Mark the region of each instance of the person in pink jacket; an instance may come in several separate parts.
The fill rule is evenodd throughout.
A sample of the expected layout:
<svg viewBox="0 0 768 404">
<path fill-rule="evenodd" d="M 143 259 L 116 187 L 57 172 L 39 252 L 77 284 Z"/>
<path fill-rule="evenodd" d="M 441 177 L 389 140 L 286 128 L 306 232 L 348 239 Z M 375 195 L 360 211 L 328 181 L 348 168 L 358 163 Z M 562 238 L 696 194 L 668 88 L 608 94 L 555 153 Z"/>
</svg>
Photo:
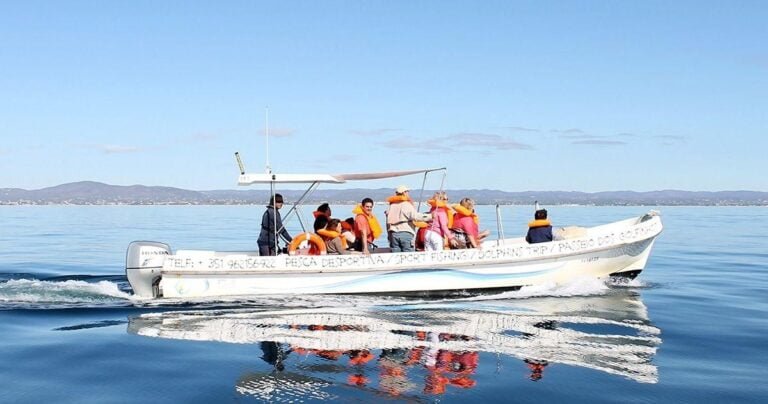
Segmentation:
<svg viewBox="0 0 768 404">
<path fill-rule="evenodd" d="M 448 198 L 444 190 L 436 193 L 430 202 L 432 205 L 432 220 L 425 234 L 425 251 L 439 251 L 444 249 L 445 238 L 447 238 L 450 245 L 455 245 L 456 241 L 449 229 L 448 222 L 448 208 L 447 204 Z"/>
</svg>

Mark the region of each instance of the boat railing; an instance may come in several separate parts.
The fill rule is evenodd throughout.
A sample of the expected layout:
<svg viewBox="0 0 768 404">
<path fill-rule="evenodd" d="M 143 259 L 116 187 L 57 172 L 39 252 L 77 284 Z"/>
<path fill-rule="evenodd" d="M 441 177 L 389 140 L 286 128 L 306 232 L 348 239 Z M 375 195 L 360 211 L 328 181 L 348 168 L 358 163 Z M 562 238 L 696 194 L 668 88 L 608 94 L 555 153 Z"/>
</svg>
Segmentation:
<svg viewBox="0 0 768 404">
<path fill-rule="evenodd" d="M 503 242 L 505 238 L 504 234 L 502 221 L 501 218 L 501 211 L 500 206 L 498 203 L 495 205 L 496 209 L 497 232 L 497 246 L 499 246 L 504 243 Z"/>
<path fill-rule="evenodd" d="M 303 232 L 307 232 L 307 228 L 304 223 L 302 219 L 302 212 L 300 208 L 304 202 L 319 186 L 320 182 L 313 182 L 310 186 L 293 205 L 286 215 L 283 221 L 284 223 L 288 221 L 292 214 L 296 214 L 298 220 Z M 275 234 L 279 234 L 285 226 L 284 224 Z"/>
</svg>

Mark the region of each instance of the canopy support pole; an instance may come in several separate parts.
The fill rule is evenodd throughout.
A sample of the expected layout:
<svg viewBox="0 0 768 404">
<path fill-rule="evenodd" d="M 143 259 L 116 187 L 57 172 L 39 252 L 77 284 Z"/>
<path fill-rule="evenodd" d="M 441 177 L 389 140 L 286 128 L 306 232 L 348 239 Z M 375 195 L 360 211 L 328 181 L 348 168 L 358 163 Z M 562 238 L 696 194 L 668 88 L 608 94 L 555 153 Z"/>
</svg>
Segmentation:
<svg viewBox="0 0 768 404">
<path fill-rule="evenodd" d="M 444 166 L 440 168 L 427 170 L 424 171 L 424 176 L 421 189 L 419 198 L 419 202 L 417 206 L 417 211 L 420 210 L 421 205 L 423 201 L 423 196 L 425 189 L 427 177 L 429 173 L 436 171 L 443 171 L 443 177 L 441 183 L 440 190 L 442 190 L 447 172 L 447 170 Z"/>
<path fill-rule="evenodd" d="M 502 222 L 501 218 L 500 205 L 496 203 L 496 209 L 497 231 L 497 246 L 500 246 L 502 242 L 505 238 L 504 235 Z"/>
<path fill-rule="evenodd" d="M 423 200 L 423 196 L 424 194 L 427 177 L 429 173 L 428 171 L 424 173 L 424 175 L 423 180 L 421 188 L 417 207 L 417 211 L 419 211 Z"/>
<path fill-rule="evenodd" d="M 307 232 L 306 227 L 301 218 L 299 205 L 300 207 L 303 201 L 309 197 L 319 185 L 319 182 L 313 182 L 310 186 L 298 200 L 294 203 L 292 207 L 286 215 L 285 220 L 282 222 L 285 223 L 290 217 L 290 215 L 296 212 L 297 217 L 303 232 Z M 284 224 L 278 232 L 284 228 Z"/>
</svg>

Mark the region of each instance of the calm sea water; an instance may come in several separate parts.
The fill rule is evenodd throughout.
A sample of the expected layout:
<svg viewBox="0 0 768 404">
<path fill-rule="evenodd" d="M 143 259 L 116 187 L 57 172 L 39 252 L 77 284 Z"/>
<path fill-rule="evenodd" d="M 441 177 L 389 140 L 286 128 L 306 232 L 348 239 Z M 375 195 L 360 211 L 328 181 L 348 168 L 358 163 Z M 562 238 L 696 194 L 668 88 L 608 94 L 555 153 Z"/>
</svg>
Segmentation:
<svg viewBox="0 0 768 404">
<path fill-rule="evenodd" d="M 660 207 L 665 227 L 645 271 L 634 281 L 624 286 L 583 279 L 561 287 L 547 285 L 494 295 L 432 300 L 389 297 L 341 296 L 278 297 L 177 302 L 133 300 L 124 275 L 125 248 L 131 240 L 167 241 L 172 247 L 230 250 L 254 249 L 262 206 L 128 207 L 25 206 L 0 208 L 0 373 L 2 402 L 136 402 L 311 401 L 542 402 L 768 402 L 768 343 L 768 208 Z M 549 207 L 555 225 L 593 225 L 642 214 L 648 207 Z M 531 211 L 523 207 L 502 208 L 503 229 L 507 236 L 522 234 Z M 496 232 L 493 207 L 480 207 L 484 227 Z M 335 213 L 348 211 L 349 207 L 334 207 Z"/>
</svg>

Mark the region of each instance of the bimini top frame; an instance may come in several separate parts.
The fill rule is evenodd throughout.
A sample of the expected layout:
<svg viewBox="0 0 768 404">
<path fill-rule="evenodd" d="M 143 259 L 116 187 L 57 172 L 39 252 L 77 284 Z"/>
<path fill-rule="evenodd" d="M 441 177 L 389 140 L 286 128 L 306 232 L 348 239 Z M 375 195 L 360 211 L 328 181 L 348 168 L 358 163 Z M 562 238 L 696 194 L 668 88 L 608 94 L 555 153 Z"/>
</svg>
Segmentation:
<svg viewBox="0 0 768 404">
<path fill-rule="evenodd" d="M 427 176 L 430 172 L 443 171 L 443 180 L 440 187 L 442 190 L 446 171 L 445 167 L 438 168 L 372 173 L 338 174 L 334 175 L 328 174 L 289 174 L 265 173 L 245 173 L 237 152 L 236 157 L 241 169 L 241 173 L 238 179 L 238 185 L 245 186 L 257 184 L 270 184 L 270 193 L 274 199 L 276 184 L 309 184 L 308 188 L 304 193 L 295 203 L 286 215 L 284 222 L 288 221 L 294 212 L 304 232 L 307 228 L 301 218 L 301 207 L 321 183 L 330 184 L 341 184 L 351 181 L 359 181 L 385 179 L 420 174 L 424 175 L 419 202 L 420 208 Z M 275 245 L 277 245 L 277 238 L 282 228 L 275 231 Z"/>
<path fill-rule="evenodd" d="M 287 174 L 265 173 L 254 174 L 252 173 L 244 173 L 239 176 L 238 181 L 238 185 L 244 186 L 256 184 L 310 184 L 321 183 L 340 184 L 352 181 L 372 180 L 392 178 L 403 176 L 419 174 L 426 174 L 436 171 L 446 170 L 446 168 L 425 169 L 374 173 L 343 174 Z"/>
</svg>

